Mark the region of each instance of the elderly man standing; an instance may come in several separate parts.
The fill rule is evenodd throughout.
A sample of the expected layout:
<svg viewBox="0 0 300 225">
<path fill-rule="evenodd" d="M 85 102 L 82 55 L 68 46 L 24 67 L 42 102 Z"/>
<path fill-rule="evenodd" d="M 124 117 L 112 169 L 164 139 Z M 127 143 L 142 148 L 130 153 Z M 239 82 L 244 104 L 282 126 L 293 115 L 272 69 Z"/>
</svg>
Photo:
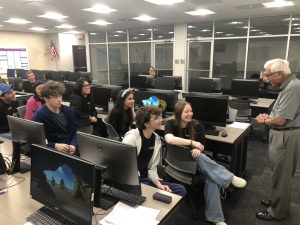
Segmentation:
<svg viewBox="0 0 300 225">
<path fill-rule="evenodd" d="M 281 91 L 278 96 L 272 109 L 270 115 L 265 114 L 261 114 L 256 117 L 256 120 L 260 123 L 270 125 L 269 142 L 269 155 L 272 165 L 272 200 L 262 200 L 261 204 L 268 207 L 266 211 L 257 212 L 256 216 L 261 219 L 266 220 L 278 220 L 285 219 L 289 210 L 290 202 L 292 179 L 296 169 L 297 159 L 299 154 L 300 144 L 300 92 L 300 81 L 295 76 L 291 74 L 288 61 L 281 59 L 273 59 L 265 63 L 265 75 L 272 85 L 275 86 L 280 87 Z"/>
</svg>

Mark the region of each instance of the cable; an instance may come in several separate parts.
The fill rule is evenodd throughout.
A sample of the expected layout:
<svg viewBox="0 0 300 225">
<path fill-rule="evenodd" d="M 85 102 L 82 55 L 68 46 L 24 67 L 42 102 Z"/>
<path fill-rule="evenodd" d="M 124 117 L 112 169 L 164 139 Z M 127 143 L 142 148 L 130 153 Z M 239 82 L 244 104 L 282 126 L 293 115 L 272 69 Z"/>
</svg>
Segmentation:
<svg viewBox="0 0 300 225">
<path fill-rule="evenodd" d="M 110 213 L 113 209 L 108 210 L 106 211 L 102 209 L 100 210 L 94 214 L 94 218 L 97 225 L 98 221 L 97 216 L 106 215 Z M 103 211 L 104 211 L 104 213 L 99 213 Z"/>
<path fill-rule="evenodd" d="M 25 181 L 25 178 L 16 176 L 14 175 L 9 175 L 8 179 L 11 177 L 17 178 L 18 179 L 22 179 L 14 184 L 10 185 L 9 185 L 3 188 L 0 188 L 0 190 L 7 189 L 15 186 Z"/>
</svg>

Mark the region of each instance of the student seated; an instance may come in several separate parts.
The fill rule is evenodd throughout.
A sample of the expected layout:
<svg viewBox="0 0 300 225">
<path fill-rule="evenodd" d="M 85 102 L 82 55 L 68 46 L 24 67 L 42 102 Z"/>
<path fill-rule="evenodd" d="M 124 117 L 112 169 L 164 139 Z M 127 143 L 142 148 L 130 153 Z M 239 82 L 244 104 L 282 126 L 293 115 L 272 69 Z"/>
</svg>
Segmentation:
<svg viewBox="0 0 300 225">
<path fill-rule="evenodd" d="M 150 75 L 156 76 L 154 75 L 156 75 L 156 71 L 154 67 L 152 65 L 150 68 L 149 66 L 148 73 Z"/>
<path fill-rule="evenodd" d="M 11 139 L 11 133 L 9 133 L 10 130 L 7 118 L 7 115 L 13 115 L 16 111 L 16 105 L 15 107 L 16 99 L 15 92 L 12 86 L 12 85 L 7 84 L 3 83 L 0 83 L 0 132 L 1 136 L 6 138 Z"/>
<path fill-rule="evenodd" d="M 35 88 L 34 95 L 30 97 L 27 101 L 25 115 L 24 114 L 24 119 L 31 120 L 34 114 L 44 103 L 44 101 L 41 95 L 41 89 L 42 91 L 43 84 L 42 82 L 38 82 L 35 84 Z"/>
<path fill-rule="evenodd" d="M 106 127 L 102 120 L 97 118 L 97 113 L 91 93 L 91 87 L 89 82 L 86 78 L 82 78 L 77 80 L 73 90 L 73 93 L 70 98 L 70 107 L 74 112 L 79 126 L 79 130 L 83 132 L 92 133 L 91 124 L 93 127 L 94 133 L 100 136 L 107 137 Z"/>
<path fill-rule="evenodd" d="M 189 146 L 191 149 L 191 154 L 197 163 L 197 169 L 201 176 L 205 176 L 205 183 L 204 194 L 206 206 L 205 207 L 205 216 L 207 220 L 216 224 L 217 225 L 226 225 L 222 209 L 220 198 L 220 187 L 226 188 L 231 184 L 236 187 L 241 188 L 246 187 L 246 180 L 236 176 L 225 168 L 209 158 L 204 154 L 205 146 L 205 137 L 204 130 L 199 121 L 193 119 L 193 113 L 191 105 L 187 102 L 178 102 L 175 106 L 175 119 L 166 121 L 165 126 L 165 139 L 168 143 L 176 145 Z"/>
<path fill-rule="evenodd" d="M 107 122 L 112 125 L 121 138 L 125 133 L 130 130 L 134 120 L 133 110 L 134 104 L 134 94 L 132 90 L 128 89 L 125 90 L 121 91 L 120 91 L 117 97 L 115 105 L 109 113 Z"/>
<path fill-rule="evenodd" d="M 160 129 L 162 123 L 162 119 L 161 112 L 157 107 L 150 106 L 146 106 L 138 109 L 136 113 L 136 124 L 137 128 L 133 129 L 126 133 L 123 142 L 137 147 L 138 161 L 138 168 L 140 175 L 140 181 L 145 184 L 150 185 L 169 192 L 183 196 L 187 193 L 185 187 L 179 184 L 167 182 L 160 179 L 157 173 L 157 166 L 160 161 L 161 141 L 160 136 L 153 131 Z"/>
<path fill-rule="evenodd" d="M 32 120 L 38 122 L 43 123 L 45 128 L 45 134 L 48 142 L 48 146 L 57 149 L 55 150 L 66 152 L 72 154 L 78 154 L 78 144 L 76 136 L 77 128 L 76 120 L 75 115 L 71 108 L 66 106 L 62 105 L 62 96 L 65 90 L 64 84 L 57 82 L 53 81 L 49 81 L 44 84 L 42 89 L 41 94 L 44 99 L 45 103 L 41 108 L 37 110 L 35 114 L 33 115 Z"/>
<path fill-rule="evenodd" d="M 23 82 L 23 90 L 26 92 L 30 93 L 34 93 L 35 89 L 35 86 L 37 82 L 35 78 L 35 77 L 34 73 L 30 70 L 26 72 L 27 80 L 28 81 Z"/>
</svg>

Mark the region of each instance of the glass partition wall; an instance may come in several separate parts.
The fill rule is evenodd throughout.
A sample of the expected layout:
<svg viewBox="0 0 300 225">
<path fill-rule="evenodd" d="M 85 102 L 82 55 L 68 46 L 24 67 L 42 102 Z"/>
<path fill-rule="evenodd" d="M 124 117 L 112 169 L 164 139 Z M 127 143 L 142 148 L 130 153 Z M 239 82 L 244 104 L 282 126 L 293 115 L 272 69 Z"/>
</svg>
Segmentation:
<svg viewBox="0 0 300 225">
<path fill-rule="evenodd" d="M 242 78 L 247 79 L 256 76 L 263 67 L 265 61 L 274 58 L 283 58 L 290 61 L 291 68 L 293 73 L 300 73 L 300 59 L 299 55 L 300 37 L 300 15 L 285 15 L 281 16 L 275 16 L 235 19 L 220 21 L 209 21 L 193 23 L 187 23 L 185 64 L 186 72 L 183 78 L 187 80 L 184 90 L 187 90 L 188 82 L 189 78 L 202 77 L 217 77 L 226 80 L 230 83 L 231 79 L 238 78 Z M 155 66 L 159 75 L 173 75 L 174 60 L 174 25 L 159 26 L 129 29 L 99 31 L 89 34 L 91 66 L 93 77 L 98 83 L 109 84 L 115 84 L 128 87 L 130 76 L 147 73 L 149 66 Z"/>
</svg>

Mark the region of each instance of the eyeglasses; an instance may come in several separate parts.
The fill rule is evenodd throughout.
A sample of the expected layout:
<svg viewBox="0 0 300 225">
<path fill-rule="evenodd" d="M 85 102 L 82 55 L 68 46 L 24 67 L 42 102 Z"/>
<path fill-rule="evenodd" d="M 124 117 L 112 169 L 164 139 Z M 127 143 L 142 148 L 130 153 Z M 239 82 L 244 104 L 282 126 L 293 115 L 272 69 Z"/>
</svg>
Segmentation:
<svg viewBox="0 0 300 225">
<path fill-rule="evenodd" d="M 267 73 L 265 74 L 267 78 L 268 78 L 281 71 L 278 71 L 268 74 Z"/>
<path fill-rule="evenodd" d="M 92 85 L 88 84 L 84 84 L 86 85 L 83 85 L 83 87 L 90 87 Z"/>
</svg>

